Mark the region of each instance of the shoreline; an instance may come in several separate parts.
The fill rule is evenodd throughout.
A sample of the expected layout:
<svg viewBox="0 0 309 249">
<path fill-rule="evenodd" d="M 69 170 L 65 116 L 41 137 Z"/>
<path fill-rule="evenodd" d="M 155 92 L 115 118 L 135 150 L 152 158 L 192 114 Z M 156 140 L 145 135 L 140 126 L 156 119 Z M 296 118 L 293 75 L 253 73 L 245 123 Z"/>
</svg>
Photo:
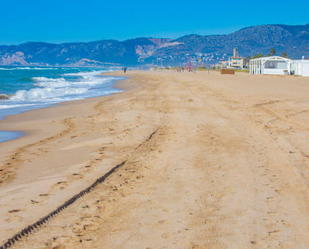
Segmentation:
<svg viewBox="0 0 309 249">
<path fill-rule="evenodd" d="M 37 199 L 41 191 L 50 192 L 49 188 L 53 185 L 57 185 L 61 182 L 68 171 L 81 171 L 83 175 L 91 174 L 85 178 L 72 184 L 68 190 L 62 198 L 67 198 L 76 193 L 76 188 L 82 188 L 92 181 L 95 173 L 104 172 L 106 168 L 118 161 L 114 159 L 101 169 L 80 169 L 79 163 L 83 160 L 85 165 L 89 164 L 93 167 L 99 159 L 90 159 L 97 153 L 94 151 L 90 153 L 92 146 L 80 153 L 68 156 L 68 159 L 75 158 L 77 164 L 70 165 L 64 157 L 68 153 L 64 149 L 63 156 L 55 157 L 49 162 L 56 161 L 54 169 L 50 168 L 42 169 L 42 165 L 47 162 L 42 158 L 31 167 L 25 166 L 33 161 L 26 158 L 29 156 L 44 156 L 45 150 L 39 148 L 51 145 L 65 137 L 69 138 L 67 146 L 70 147 L 71 140 L 77 140 L 77 136 L 86 136 L 90 133 L 92 129 L 86 129 L 79 135 L 70 137 L 70 135 L 80 129 L 75 125 L 78 121 L 82 127 L 84 121 L 91 126 L 94 118 L 101 116 L 105 119 L 109 119 L 101 108 L 102 103 L 108 103 L 112 100 L 121 100 L 141 87 L 128 77 L 126 79 L 118 81 L 114 86 L 125 90 L 116 94 L 108 95 L 97 97 L 60 103 L 59 105 L 41 109 L 34 110 L 16 115 L 8 116 L 3 120 L 0 121 L 0 129 L 10 126 L 10 130 L 22 130 L 27 135 L 19 138 L 1 143 L 0 150 L 0 198 L 3 203 L 11 203 L 5 207 L 0 208 L 0 216 L 4 217 L 3 215 L 10 210 L 9 206 L 18 204 L 9 200 L 16 194 L 9 194 L 13 193 L 26 191 L 25 194 L 29 199 Z M 0 219 L 0 245 L 5 237 L 15 234 L 9 231 L 16 226 L 21 227 L 24 223 L 11 224 L 14 226 L 6 227 L 6 232 L 2 232 L 4 228 L 1 224 L 2 219 Z M 56 195 L 49 194 L 49 208 L 55 208 L 58 204 L 54 204 L 54 200 L 61 201 Z M 39 215 L 44 216 L 46 212 L 46 207 L 37 210 Z M 112 72 L 111 75 L 116 75 L 123 76 L 121 73 Z M 30 220 L 36 218 L 29 216 Z M 37 152 L 33 153 L 34 148 Z M 62 170 L 58 170 L 59 166 Z M 38 180 L 38 175 L 41 175 Z"/>
<path fill-rule="evenodd" d="M 227 75 L 199 72 L 195 74 L 158 71 L 136 71 L 127 73 L 128 79 L 119 83 L 126 91 L 117 94 L 68 103 L 45 110 L 38 110 L 8 118 L 16 126 L 21 119 L 29 132 L 28 136 L 7 142 L 0 149 L 0 223 L 0 246 L 20 231 L 56 210 L 57 214 L 30 234 L 15 241 L 14 248 L 111 248 L 222 248 L 275 248 L 279 241 L 284 248 L 299 247 L 309 244 L 306 232 L 309 225 L 308 198 L 308 142 L 309 79 L 290 77 L 257 77 L 243 74 Z M 72 203 L 62 210 L 64 203 Z"/>
<path fill-rule="evenodd" d="M 16 139 L 25 135 L 23 132 L 19 131 L 14 131 L 0 130 L 0 143 L 2 143 Z"/>
<path fill-rule="evenodd" d="M 38 143 L 40 141 L 44 141 L 66 130 L 67 120 L 78 117 L 82 117 L 83 113 L 79 113 L 83 108 L 87 109 L 92 106 L 92 112 L 86 113 L 90 115 L 96 113 L 95 106 L 102 101 L 106 101 L 112 97 L 119 95 L 132 90 L 137 87 L 133 82 L 128 83 L 129 77 L 121 80 L 116 80 L 113 87 L 123 91 L 97 97 L 92 97 L 84 99 L 62 102 L 42 108 L 31 110 L 16 114 L 6 116 L 0 120 L 0 131 L 11 133 L 17 136 L 15 138 L 0 142 L 0 162 L 6 162 L 5 158 L 15 153 L 14 152 L 18 148 Z M 1 172 L 5 171 L 9 171 L 8 167 L 12 167 L 10 162 L 6 167 L 1 166 Z M 116 72 L 104 73 L 104 75 L 111 76 L 120 74 Z M 0 188 L 3 181 L 0 178 Z"/>
<path fill-rule="evenodd" d="M 24 107 L 20 109 L 11 108 L 13 109 L 13 113 L 11 114 L 5 114 L 4 112 L 4 115 L 0 117 L 0 136 L 1 136 L 1 133 L 5 135 L 7 135 L 2 138 L 0 137 L 0 142 L 0 144 L 9 141 L 14 140 L 19 138 L 20 137 L 28 135 L 25 131 L 21 130 L 13 130 L 9 128 L 3 129 L 1 127 L 1 122 L 5 120 L 10 116 L 17 116 L 21 114 L 33 111 L 50 108 L 56 107 L 68 102 L 81 101 L 85 100 L 86 99 L 98 98 L 111 95 L 122 92 L 123 88 L 117 87 L 119 83 L 120 82 L 126 79 L 124 76 L 124 79 L 116 80 L 115 81 L 112 85 L 114 88 L 120 90 L 120 92 L 112 93 L 100 96 L 94 97 L 89 97 L 84 99 L 67 101 L 60 102 L 52 104 L 44 104 L 40 106 L 30 107 Z M 99 76 L 111 76 L 113 75 L 109 72 L 105 72 L 107 73 L 100 74 Z M 7 112 L 11 111 L 9 110 L 11 109 L 3 109 Z"/>
</svg>

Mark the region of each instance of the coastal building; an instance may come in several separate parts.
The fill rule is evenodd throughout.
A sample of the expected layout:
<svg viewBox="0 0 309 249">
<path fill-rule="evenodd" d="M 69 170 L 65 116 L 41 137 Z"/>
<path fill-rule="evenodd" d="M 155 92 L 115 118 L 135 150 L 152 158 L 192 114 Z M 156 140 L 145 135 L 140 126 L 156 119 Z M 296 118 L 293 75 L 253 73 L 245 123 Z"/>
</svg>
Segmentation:
<svg viewBox="0 0 309 249">
<path fill-rule="evenodd" d="M 227 61 L 222 61 L 220 62 L 220 66 L 221 68 L 236 69 L 243 69 L 244 67 L 244 58 L 239 56 L 237 48 L 234 48 L 233 52 L 233 56 Z"/>
<path fill-rule="evenodd" d="M 229 61 L 220 61 L 219 66 L 221 68 L 228 68 L 229 66 Z"/>
<path fill-rule="evenodd" d="M 229 65 L 231 68 L 238 69 L 243 69 L 244 67 L 244 58 L 239 56 L 238 51 L 237 47 L 236 49 L 235 47 L 233 50 L 233 57 L 231 57 L 229 61 Z"/>
<path fill-rule="evenodd" d="M 277 56 L 273 56 L 269 57 L 263 57 L 255 59 L 250 60 L 249 65 L 249 70 L 250 74 L 257 74 L 278 75 L 287 75 L 291 74 L 291 61 L 290 59 Z"/>
<path fill-rule="evenodd" d="M 296 75 L 304 76 L 305 77 L 309 77 L 309 60 L 304 60 L 305 59 L 301 60 L 293 60 L 291 66 L 291 74 Z"/>
<path fill-rule="evenodd" d="M 229 62 L 229 66 L 232 68 L 239 69 L 243 69 L 244 67 L 244 58 L 240 57 L 232 57 Z"/>
</svg>

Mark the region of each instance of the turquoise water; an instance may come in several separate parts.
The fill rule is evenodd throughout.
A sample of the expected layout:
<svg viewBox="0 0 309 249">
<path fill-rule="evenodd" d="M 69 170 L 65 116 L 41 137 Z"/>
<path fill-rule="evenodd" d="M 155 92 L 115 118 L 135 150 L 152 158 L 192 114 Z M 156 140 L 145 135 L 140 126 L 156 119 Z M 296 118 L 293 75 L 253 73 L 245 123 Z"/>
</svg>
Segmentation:
<svg viewBox="0 0 309 249">
<path fill-rule="evenodd" d="M 0 131 L 0 143 L 3 142 L 15 139 L 24 135 L 22 134 L 24 133 L 18 132 L 4 131 Z"/>
<path fill-rule="evenodd" d="M 35 109 L 47 107 L 62 102 L 76 100 L 112 94 L 122 90 L 114 88 L 115 81 L 122 79 L 121 77 L 99 76 L 108 70 L 99 68 L 73 68 L 51 67 L 47 68 L 41 67 L 14 67 L 0 66 L 0 94 L 9 99 L 0 100 L 0 120 L 6 116 L 16 114 Z M 6 141 L 17 137 L 22 134 L 18 132 L 8 132 L 0 131 L 0 142 Z"/>
</svg>

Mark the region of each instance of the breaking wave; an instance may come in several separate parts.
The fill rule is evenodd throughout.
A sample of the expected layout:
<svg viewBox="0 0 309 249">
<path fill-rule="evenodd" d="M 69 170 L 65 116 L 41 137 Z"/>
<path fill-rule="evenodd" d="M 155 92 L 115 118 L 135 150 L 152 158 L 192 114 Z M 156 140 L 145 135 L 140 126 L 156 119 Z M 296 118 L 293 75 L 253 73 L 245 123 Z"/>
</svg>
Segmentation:
<svg viewBox="0 0 309 249">
<path fill-rule="evenodd" d="M 62 74 L 61 78 L 36 77 L 32 77 L 31 80 L 36 87 L 29 90 L 19 90 L 7 100 L 0 101 L 0 109 L 16 108 L 22 106 L 41 105 L 52 104 L 62 102 L 106 95 L 122 91 L 113 87 L 114 81 L 120 79 L 119 77 L 100 76 L 104 71 L 95 71 L 93 72 L 83 72 Z"/>
<path fill-rule="evenodd" d="M 4 68 L 0 67 L 0 70 L 56 70 L 59 68 L 54 68 L 38 67 L 6 67 Z"/>
</svg>

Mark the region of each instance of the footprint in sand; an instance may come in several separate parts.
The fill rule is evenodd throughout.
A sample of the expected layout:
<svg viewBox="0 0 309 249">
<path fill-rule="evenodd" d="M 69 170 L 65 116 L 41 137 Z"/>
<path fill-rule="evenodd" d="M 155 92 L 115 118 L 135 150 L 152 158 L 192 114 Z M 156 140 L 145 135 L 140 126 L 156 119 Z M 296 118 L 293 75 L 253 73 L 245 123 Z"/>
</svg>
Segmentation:
<svg viewBox="0 0 309 249">
<path fill-rule="evenodd" d="M 193 243 L 193 242 L 189 243 L 191 244 L 191 249 L 200 249 L 201 247 L 200 246 Z"/>
<path fill-rule="evenodd" d="M 167 220 L 162 220 L 158 222 L 160 225 L 169 224 L 169 221 Z"/>
<path fill-rule="evenodd" d="M 17 215 L 11 217 L 5 220 L 8 222 L 13 222 L 18 221 L 19 222 L 23 220 L 23 218 L 19 216 L 15 216 Z"/>
<path fill-rule="evenodd" d="M 162 236 L 163 238 L 168 239 L 169 238 L 173 236 L 169 233 L 163 233 Z"/>
<path fill-rule="evenodd" d="M 52 186 L 52 188 L 56 188 L 59 187 L 60 189 L 61 190 L 65 188 L 68 184 L 66 181 L 60 181 L 58 182 Z"/>
<path fill-rule="evenodd" d="M 54 246 L 51 248 L 56 249 L 65 249 L 66 247 L 62 245 L 56 245 L 58 246 Z"/>
<path fill-rule="evenodd" d="M 84 176 L 78 173 L 75 173 L 69 176 L 68 177 L 69 180 L 73 180 L 82 179 L 84 178 Z"/>
<path fill-rule="evenodd" d="M 16 209 L 8 211 L 8 213 L 16 213 L 22 211 L 21 209 Z"/>
</svg>

